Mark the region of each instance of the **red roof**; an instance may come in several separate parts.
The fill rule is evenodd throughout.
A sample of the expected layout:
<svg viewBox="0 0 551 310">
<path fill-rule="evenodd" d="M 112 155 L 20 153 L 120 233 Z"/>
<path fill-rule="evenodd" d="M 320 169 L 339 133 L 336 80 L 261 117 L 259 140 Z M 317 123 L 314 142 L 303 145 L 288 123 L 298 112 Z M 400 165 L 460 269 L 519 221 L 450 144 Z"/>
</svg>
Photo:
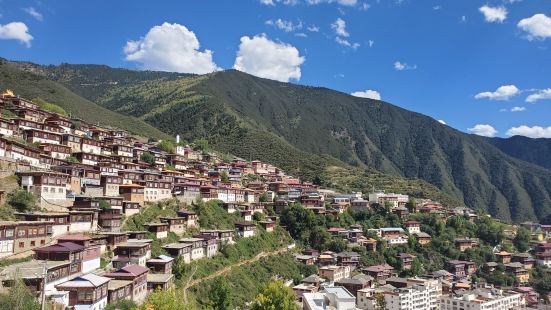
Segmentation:
<svg viewBox="0 0 551 310">
<path fill-rule="evenodd" d="M 76 244 L 72 242 L 62 242 L 54 245 L 46 246 L 34 249 L 35 252 L 76 252 L 84 250 L 84 247 L 80 245 Z"/>
<path fill-rule="evenodd" d="M 120 272 L 129 273 L 135 276 L 138 276 L 144 273 L 149 271 L 149 269 L 139 265 L 130 265 L 120 269 L 117 273 L 122 273 Z"/>
</svg>

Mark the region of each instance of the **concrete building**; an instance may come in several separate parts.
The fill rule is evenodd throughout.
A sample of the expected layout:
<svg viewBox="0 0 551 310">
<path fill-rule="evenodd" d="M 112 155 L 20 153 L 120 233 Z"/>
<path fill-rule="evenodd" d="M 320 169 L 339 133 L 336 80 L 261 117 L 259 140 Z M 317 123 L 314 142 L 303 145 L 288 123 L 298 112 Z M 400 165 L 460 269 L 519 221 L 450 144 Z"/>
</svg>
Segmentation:
<svg viewBox="0 0 551 310">
<path fill-rule="evenodd" d="M 302 298 L 303 310 L 323 310 L 327 309 L 342 310 L 352 310 L 356 309 L 356 300 L 355 296 L 342 287 L 325 287 L 322 291 L 315 293 L 303 293 Z"/>
<path fill-rule="evenodd" d="M 499 289 L 488 287 L 490 288 L 483 288 L 467 291 L 457 291 L 456 294 L 441 296 L 439 300 L 440 310 L 458 310 L 462 309 L 477 310 L 504 310 L 523 309 L 525 302 L 522 294 L 514 292 L 510 293 Z"/>
</svg>

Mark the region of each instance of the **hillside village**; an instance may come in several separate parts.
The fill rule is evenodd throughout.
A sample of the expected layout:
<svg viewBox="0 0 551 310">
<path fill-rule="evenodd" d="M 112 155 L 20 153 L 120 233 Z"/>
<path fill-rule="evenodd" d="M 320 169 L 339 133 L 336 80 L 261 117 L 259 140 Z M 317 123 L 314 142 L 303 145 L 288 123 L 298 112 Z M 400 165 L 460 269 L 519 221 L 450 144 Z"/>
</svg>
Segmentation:
<svg viewBox="0 0 551 310">
<path fill-rule="evenodd" d="M 296 282 L 284 279 L 295 294 L 297 306 L 303 309 L 546 309 L 551 303 L 548 280 L 551 276 L 551 225 L 528 223 L 513 225 L 498 222 L 481 213 L 464 207 L 446 206 L 430 199 L 380 191 L 369 193 L 339 193 L 289 175 L 277 167 L 257 160 L 249 161 L 210 151 L 204 141 L 152 141 L 116 128 L 108 128 L 65 116 L 52 104 L 39 104 L 7 91 L 0 96 L 0 158 L 1 168 L 0 201 L 4 204 L 0 226 L 0 289 L 6 293 L 20 279 L 39 300 L 61 308 L 98 310 L 126 299 L 140 305 L 147 301 L 148 295 L 178 286 L 173 270 L 178 263 L 188 264 L 215 258 L 225 246 L 265 234 L 283 234 L 284 230 L 294 239 L 294 243 L 282 244 L 283 250 L 292 252 L 297 262 L 316 271 Z M 232 218 L 222 226 L 201 213 L 200 204 L 208 204 Z M 143 223 L 133 219 L 154 208 L 162 210 Z"/>
</svg>

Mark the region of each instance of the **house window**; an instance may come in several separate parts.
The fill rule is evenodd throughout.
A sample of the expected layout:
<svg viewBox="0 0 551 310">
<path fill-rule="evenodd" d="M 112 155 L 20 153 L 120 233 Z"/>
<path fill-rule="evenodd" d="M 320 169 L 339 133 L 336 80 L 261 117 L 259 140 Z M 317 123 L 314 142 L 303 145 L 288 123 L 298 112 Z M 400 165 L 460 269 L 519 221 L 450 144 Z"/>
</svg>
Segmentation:
<svg viewBox="0 0 551 310">
<path fill-rule="evenodd" d="M 5 233 L 5 237 L 13 237 L 14 233 L 14 230 L 12 229 L 8 229 L 10 230 L 6 230 Z"/>
<path fill-rule="evenodd" d="M 19 248 L 24 248 L 24 242 L 19 242 Z"/>
</svg>

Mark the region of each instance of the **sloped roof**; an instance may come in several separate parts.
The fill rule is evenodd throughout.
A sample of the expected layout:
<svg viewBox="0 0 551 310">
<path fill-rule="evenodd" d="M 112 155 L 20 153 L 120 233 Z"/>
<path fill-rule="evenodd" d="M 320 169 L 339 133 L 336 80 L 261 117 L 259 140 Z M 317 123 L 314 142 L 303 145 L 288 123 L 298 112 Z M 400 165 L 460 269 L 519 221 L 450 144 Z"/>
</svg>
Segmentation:
<svg viewBox="0 0 551 310">
<path fill-rule="evenodd" d="M 85 247 L 72 242 L 63 242 L 53 245 L 46 246 L 34 249 L 35 252 L 76 252 L 81 251 L 85 249 Z"/>
<path fill-rule="evenodd" d="M 63 283 L 56 286 L 56 287 L 61 289 L 65 288 L 80 287 L 98 287 L 112 280 L 109 278 L 93 274 L 87 274 L 82 276 L 77 277 L 72 280 Z"/>
</svg>

